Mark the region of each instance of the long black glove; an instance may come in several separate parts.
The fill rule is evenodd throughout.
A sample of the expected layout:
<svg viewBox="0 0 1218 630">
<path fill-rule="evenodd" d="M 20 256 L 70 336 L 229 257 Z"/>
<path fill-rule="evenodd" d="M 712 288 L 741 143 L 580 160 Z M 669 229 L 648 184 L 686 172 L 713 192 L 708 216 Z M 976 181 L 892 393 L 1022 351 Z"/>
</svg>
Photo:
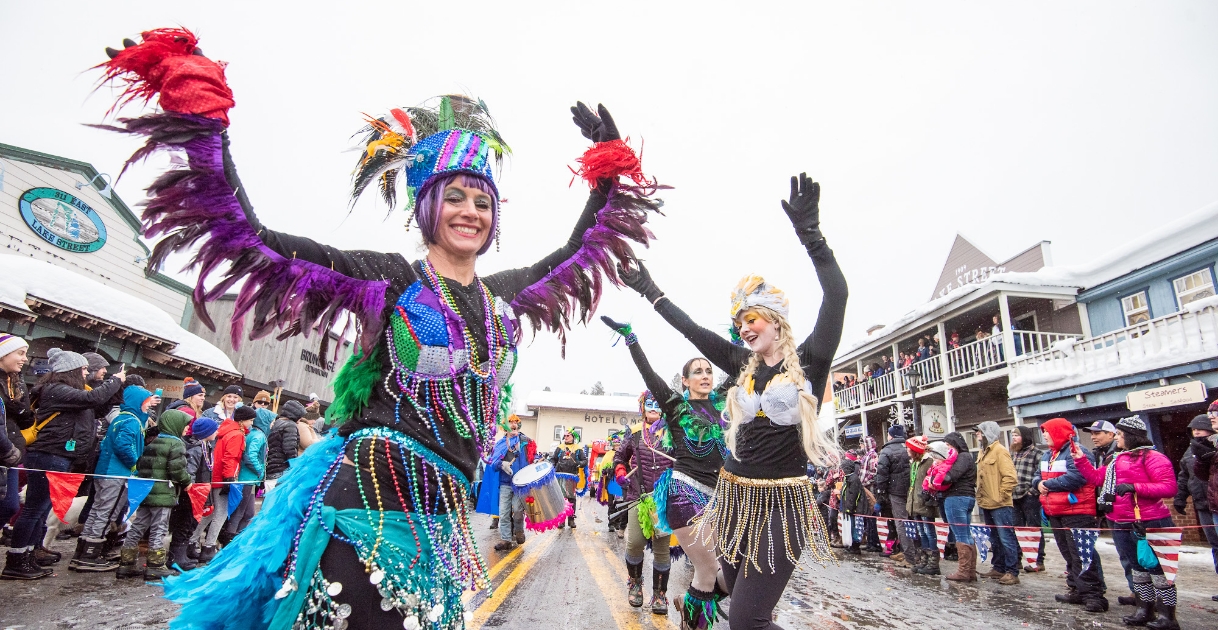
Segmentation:
<svg viewBox="0 0 1218 630">
<path fill-rule="evenodd" d="M 620 139 L 620 134 L 611 115 L 603 104 L 598 104 L 598 113 L 592 112 L 590 108 L 581 101 L 571 108 L 573 120 L 580 129 L 583 136 L 588 139 L 598 143 Z"/>
<path fill-rule="evenodd" d="M 1208 437 L 1194 437 L 1192 440 L 1192 447 L 1195 454 L 1199 457 L 1206 453 L 1213 452 L 1217 449 Z"/>
<path fill-rule="evenodd" d="M 631 329 L 629 324 L 620 323 L 606 316 L 601 316 L 601 321 L 616 332 L 624 335 Z"/>
<path fill-rule="evenodd" d="M 1121 484 L 1117 484 L 1114 488 L 1114 494 L 1117 496 L 1123 496 L 1127 494 L 1136 492 L 1134 484 L 1124 483 Z"/>
<path fill-rule="evenodd" d="M 819 209 L 820 184 L 815 182 L 803 172 L 797 177 L 792 175 L 791 182 L 791 193 L 789 201 L 782 202 L 782 206 L 793 226 L 801 243 L 811 251 L 814 246 L 818 247 L 824 243 L 824 237 L 820 230 Z"/>
<path fill-rule="evenodd" d="M 618 266 L 618 273 L 624 284 L 633 289 L 654 305 L 664 294 L 656 285 L 652 279 L 649 272 L 642 262 L 637 260 L 629 267 Z"/>
</svg>

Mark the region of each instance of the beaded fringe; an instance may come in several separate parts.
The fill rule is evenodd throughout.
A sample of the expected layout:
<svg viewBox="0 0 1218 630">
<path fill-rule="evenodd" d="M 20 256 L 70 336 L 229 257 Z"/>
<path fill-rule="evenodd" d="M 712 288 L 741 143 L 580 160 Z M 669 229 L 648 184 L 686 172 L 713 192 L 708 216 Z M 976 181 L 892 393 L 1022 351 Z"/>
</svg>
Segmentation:
<svg viewBox="0 0 1218 630">
<path fill-rule="evenodd" d="M 775 571 L 775 536 L 772 529 L 774 512 L 779 510 L 786 557 L 791 564 L 799 565 L 795 550 L 809 551 L 821 566 L 834 559 L 828 545 L 827 530 L 817 505 L 814 483 L 806 477 L 775 479 L 755 479 L 736 476 L 722 469 L 711 503 L 695 521 L 694 535 L 705 545 L 716 544 L 721 557 L 736 567 L 743 559 L 745 576 L 750 565 L 758 571 L 765 571 L 761 563 L 763 551 L 771 574 Z"/>
</svg>

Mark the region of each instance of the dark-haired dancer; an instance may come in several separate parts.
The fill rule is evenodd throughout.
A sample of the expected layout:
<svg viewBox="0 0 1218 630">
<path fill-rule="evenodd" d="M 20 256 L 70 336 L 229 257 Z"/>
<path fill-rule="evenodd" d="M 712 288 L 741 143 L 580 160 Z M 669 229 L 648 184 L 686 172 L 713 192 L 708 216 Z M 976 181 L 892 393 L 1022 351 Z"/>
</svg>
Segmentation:
<svg viewBox="0 0 1218 630">
<path fill-rule="evenodd" d="M 730 455 L 720 476 L 713 503 L 699 521 L 697 535 L 704 540 L 717 540 L 722 554 L 721 564 L 732 599 L 729 619 L 732 630 L 779 628 L 771 621 L 773 611 L 805 548 L 823 562 L 830 558 L 824 524 L 816 507 L 815 489 L 806 474 L 808 461 L 820 466 L 837 460 L 837 447 L 817 425 L 818 397 L 825 389 L 829 368 L 840 340 L 848 291 L 846 281 L 819 228 L 819 185 L 805 175 L 791 178 L 791 197 L 782 205 L 813 262 L 824 295 L 814 332 L 798 345 L 788 320 L 788 301 L 783 293 L 757 276 L 746 277 L 734 288 L 730 313 L 733 331 L 749 348 L 740 347 L 696 323 L 667 299 L 641 265 L 624 279 L 654 305 L 655 309 L 717 366 L 737 378 L 726 396 L 730 426 L 726 433 Z M 757 243 L 753 254 L 768 256 L 770 243 Z"/>
<path fill-rule="evenodd" d="M 630 327 L 603 316 L 602 321 L 624 336 L 632 357 L 647 387 L 659 403 L 668 428 L 665 444 L 670 447 L 675 463 L 655 484 L 655 498 L 660 532 L 673 532 L 694 566 L 694 575 L 690 587 L 682 601 L 674 601 L 680 608 L 683 629 L 705 628 L 712 625 L 718 613 L 718 601 L 724 593 L 716 594 L 717 561 L 714 540 L 700 540 L 693 532 L 693 520 L 705 510 L 710 501 L 727 452 L 723 425 L 720 420 L 723 407 L 723 395 L 713 392 L 713 369 L 710 362 L 700 357 L 687 361 L 682 370 L 682 385 L 687 395 L 672 391 L 664 379 L 654 371 Z"/>
</svg>

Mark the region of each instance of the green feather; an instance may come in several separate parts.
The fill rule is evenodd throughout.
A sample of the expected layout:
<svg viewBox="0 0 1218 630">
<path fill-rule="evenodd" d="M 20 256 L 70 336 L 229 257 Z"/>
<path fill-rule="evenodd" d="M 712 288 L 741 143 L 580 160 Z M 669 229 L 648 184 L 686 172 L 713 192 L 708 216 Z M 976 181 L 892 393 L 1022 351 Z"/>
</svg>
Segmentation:
<svg viewBox="0 0 1218 630">
<path fill-rule="evenodd" d="M 511 383 L 507 383 L 503 388 L 500 395 L 499 410 L 499 424 L 506 430 L 507 419 L 512 415 L 512 409 L 513 387 Z"/>
<path fill-rule="evenodd" d="M 456 127 L 455 113 L 452 106 L 451 99 L 447 96 L 443 96 L 441 102 L 439 111 L 438 130 L 443 131 L 450 130 Z"/>
<path fill-rule="evenodd" d="M 374 387 L 379 383 L 381 376 L 381 346 L 377 345 L 367 361 L 361 361 L 362 353 L 358 351 L 350 357 L 335 377 L 333 384 L 335 394 L 333 402 L 325 413 L 327 424 L 336 426 L 356 417 L 367 407 Z"/>
</svg>

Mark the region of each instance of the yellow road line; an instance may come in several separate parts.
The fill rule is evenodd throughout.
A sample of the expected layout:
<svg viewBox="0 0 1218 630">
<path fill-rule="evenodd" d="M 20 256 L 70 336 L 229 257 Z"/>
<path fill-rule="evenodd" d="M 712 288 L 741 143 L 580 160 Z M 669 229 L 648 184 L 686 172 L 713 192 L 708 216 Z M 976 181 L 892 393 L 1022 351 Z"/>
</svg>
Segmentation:
<svg viewBox="0 0 1218 630">
<path fill-rule="evenodd" d="M 488 621 L 490 617 L 503 603 L 522 579 L 526 576 L 533 566 L 549 549 L 558 537 L 555 532 L 528 546 L 520 561 L 515 567 L 494 590 L 494 594 L 483 602 L 474 612 L 474 617 L 472 621 L 467 627 L 471 630 L 476 630 Z M 495 567 L 507 566 L 508 555 Z M 495 573 L 494 567 L 491 574 Z"/>
<path fill-rule="evenodd" d="M 652 627 L 663 629 L 670 629 L 677 630 L 679 626 L 673 623 L 668 616 L 664 616 L 649 614 Z M 610 563 L 618 577 L 619 583 L 624 584 L 628 577 L 623 562 L 610 562 Z M 609 548 L 607 544 L 601 544 L 608 556 L 613 557 L 615 552 Z M 673 609 L 670 596 L 669 600 L 670 615 Z M 649 594 L 645 591 L 645 605 L 649 598 Z M 649 609 L 643 609 L 650 613 Z M 597 537 L 602 541 L 604 538 Z"/>
<path fill-rule="evenodd" d="M 522 555 L 524 547 L 519 545 L 510 552 L 501 558 L 491 568 L 488 572 L 488 580 L 493 581 L 495 577 L 520 556 Z M 462 597 L 462 603 L 467 604 L 479 594 L 484 591 L 472 591 L 466 590 Z"/>
<path fill-rule="evenodd" d="M 638 630 L 642 627 L 637 614 L 623 600 L 624 588 L 624 580 L 618 579 L 605 565 L 616 560 L 615 554 L 604 545 L 595 545 L 587 540 L 588 536 L 583 530 L 574 537 L 580 552 L 588 566 L 589 572 L 596 582 L 600 592 L 606 597 L 605 602 L 610 611 L 619 630 Z"/>
</svg>

